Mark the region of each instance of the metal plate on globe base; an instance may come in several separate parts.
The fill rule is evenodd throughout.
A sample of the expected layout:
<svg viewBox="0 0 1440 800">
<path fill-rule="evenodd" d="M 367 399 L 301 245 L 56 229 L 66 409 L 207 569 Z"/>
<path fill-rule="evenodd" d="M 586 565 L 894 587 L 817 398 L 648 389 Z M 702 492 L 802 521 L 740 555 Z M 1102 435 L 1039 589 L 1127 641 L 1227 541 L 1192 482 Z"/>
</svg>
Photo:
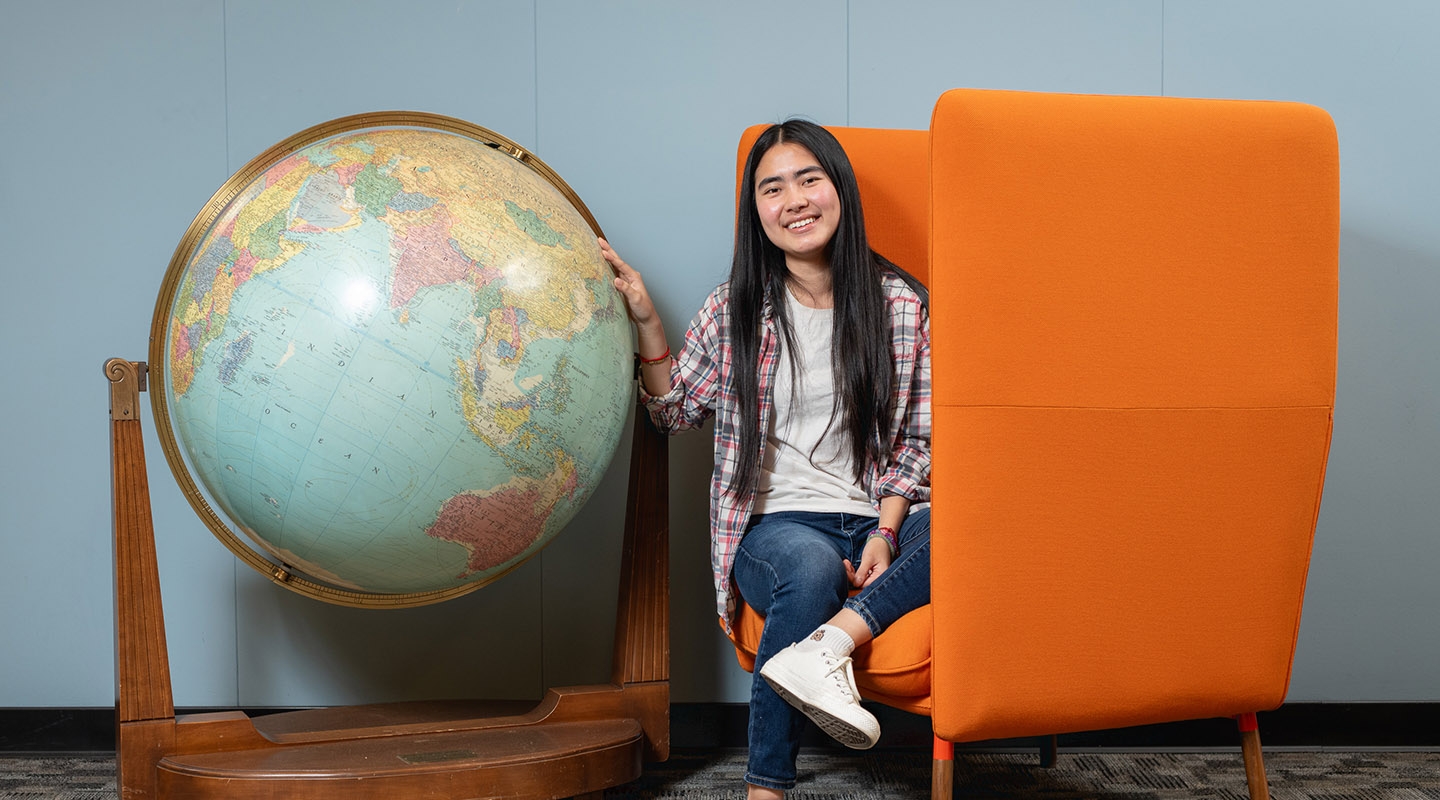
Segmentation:
<svg viewBox="0 0 1440 800">
<path fill-rule="evenodd" d="M 599 798 L 603 789 L 637 779 L 643 761 L 666 760 L 669 751 L 668 616 L 668 459 L 665 439 L 638 413 L 633 433 L 612 674 L 608 684 L 550 689 L 534 709 L 499 713 L 473 701 L 395 703 L 272 714 L 254 719 L 239 711 L 175 716 L 139 408 L 147 364 L 112 358 L 104 367 L 110 384 L 112 489 L 115 557 L 117 700 L 117 788 L 127 800 L 155 798 L 371 798 L 418 797 Z M 317 583 L 312 597 L 359 606 L 418 604 L 415 596 L 356 593 Z M 238 542 L 237 555 L 288 588 L 311 582 Z M 294 138 L 321 137 L 347 125 L 389 124 L 388 115 L 363 115 L 318 126 Z M 405 113 L 406 125 L 455 125 L 473 135 L 476 127 L 442 117 Z M 423 593 L 418 602 L 433 602 L 475 588 L 468 586 Z M 541 162 L 501 137 L 510 155 L 533 167 Z M 189 498 L 203 518 L 209 506 L 198 494 Z M 166 449 L 173 468 L 182 458 Z"/>
</svg>

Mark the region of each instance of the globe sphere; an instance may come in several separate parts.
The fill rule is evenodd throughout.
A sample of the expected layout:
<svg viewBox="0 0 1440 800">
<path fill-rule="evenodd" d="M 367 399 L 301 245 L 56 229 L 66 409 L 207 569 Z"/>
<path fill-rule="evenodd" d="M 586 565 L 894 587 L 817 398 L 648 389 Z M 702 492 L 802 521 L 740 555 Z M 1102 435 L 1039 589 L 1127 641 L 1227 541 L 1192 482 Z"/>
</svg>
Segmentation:
<svg viewBox="0 0 1440 800">
<path fill-rule="evenodd" d="M 174 473 L 202 518 L 231 549 L 279 582 L 322 599 L 359 605 L 433 602 L 486 584 L 534 555 L 577 514 L 607 469 L 632 401 L 630 328 L 587 210 L 550 169 L 512 142 L 477 126 L 434 115 L 395 113 L 346 118 L 299 133 L 256 158 L 229 181 L 202 211 L 177 249 L 156 306 L 151 359 L 156 419 Z"/>
</svg>

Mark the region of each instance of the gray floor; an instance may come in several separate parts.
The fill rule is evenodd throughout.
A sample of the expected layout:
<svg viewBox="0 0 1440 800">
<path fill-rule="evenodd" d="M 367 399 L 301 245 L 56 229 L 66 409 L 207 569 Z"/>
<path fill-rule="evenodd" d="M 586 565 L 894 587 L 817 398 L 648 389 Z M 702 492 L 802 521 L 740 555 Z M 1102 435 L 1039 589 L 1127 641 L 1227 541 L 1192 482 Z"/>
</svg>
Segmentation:
<svg viewBox="0 0 1440 800">
<path fill-rule="evenodd" d="M 955 764 L 957 798 L 1076 800 L 1213 798 L 1243 800 L 1248 797 L 1241 759 L 1237 751 L 1129 753 L 1063 751 L 1056 767 L 1041 770 L 1032 754 L 960 753 Z M 1271 751 L 1265 755 L 1272 796 L 1275 800 L 1440 800 L 1440 752 L 1347 752 Z M 928 797 L 931 784 L 929 755 L 905 750 L 858 753 L 802 752 L 800 785 L 789 795 L 790 800 L 869 800 Z M 114 760 L 111 755 L 0 755 L 0 800 L 47 798 L 99 800 L 115 799 Z M 666 764 L 651 765 L 635 784 L 606 791 L 606 800 L 728 800 L 742 798 L 743 752 L 678 753 Z"/>
</svg>

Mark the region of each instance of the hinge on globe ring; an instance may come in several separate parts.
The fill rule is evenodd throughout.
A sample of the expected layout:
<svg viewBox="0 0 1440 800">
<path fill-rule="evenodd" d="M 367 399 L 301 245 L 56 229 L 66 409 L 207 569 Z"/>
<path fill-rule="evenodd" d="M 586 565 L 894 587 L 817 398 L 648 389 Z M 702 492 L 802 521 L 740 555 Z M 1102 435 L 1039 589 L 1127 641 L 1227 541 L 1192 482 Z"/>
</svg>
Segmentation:
<svg viewBox="0 0 1440 800">
<path fill-rule="evenodd" d="M 499 150 L 524 163 L 528 161 L 529 155 L 525 150 L 517 146 L 511 146 L 498 142 L 485 142 L 489 147 Z"/>
<path fill-rule="evenodd" d="M 283 565 L 281 566 L 277 566 L 272 573 L 272 578 L 279 583 L 288 583 L 291 577 L 292 577 L 290 571 Z"/>
</svg>

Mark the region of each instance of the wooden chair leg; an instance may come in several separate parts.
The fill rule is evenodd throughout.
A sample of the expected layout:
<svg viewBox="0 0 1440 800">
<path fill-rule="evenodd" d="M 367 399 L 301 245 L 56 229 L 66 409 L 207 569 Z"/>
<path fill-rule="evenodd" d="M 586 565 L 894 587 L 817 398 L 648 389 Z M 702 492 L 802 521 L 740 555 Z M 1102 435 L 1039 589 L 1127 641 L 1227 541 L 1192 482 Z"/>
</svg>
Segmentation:
<svg viewBox="0 0 1440 800">
<path fill-rule="evenodd" d="M 954 748 L 953 743 L 941 739 L 937 734 L 934 739 L 932 770 L 932 789 L 931 800 L 952 800 L 953 794 L 954 770 Z"/>
<path fill-rule="evenodd" d="M 1269 800 L 1268 785 L 1266 777 L 1258 728 L 1258 721 L 1255 713 L 1247 713 L 1236 717 L 1242 740 L 1242 749 L 1247 779 L 1250 800 Z"/>
<path fill-rule="evenodd" d="M 1058 735 L 1052 735 L 1048 737 L 1042 737 L 1040 745 L 1040 766 L 1043 768 L 1050 768 L 1054 767 L 1058 759 Z"/>
</svg>

